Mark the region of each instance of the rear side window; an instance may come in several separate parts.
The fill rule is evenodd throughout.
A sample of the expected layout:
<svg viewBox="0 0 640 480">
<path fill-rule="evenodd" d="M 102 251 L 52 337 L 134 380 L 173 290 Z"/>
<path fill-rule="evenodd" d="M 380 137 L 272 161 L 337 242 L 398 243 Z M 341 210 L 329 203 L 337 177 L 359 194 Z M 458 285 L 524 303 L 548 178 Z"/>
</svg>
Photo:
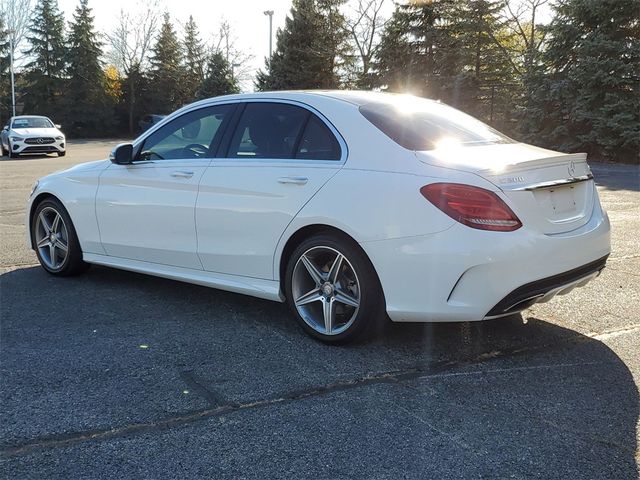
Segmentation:
<svg viewBox="0 0 640 480">
<path fill-rule="evenodd" d="M 482 122 L 458 110 L 440 103 L 415 97 L 399 96 L 394 96 L 387 102 L 378 102 L 362 105 L 359 110 L 363 116 L 385 134 L 398 144 L 408 149 L 422 151 L 435 149 L 441 146 L 458 145 L 475 145 L 501 143 L 513 143 L 514 141 Z"/>
<path fill-rule="evenodd" d="M 290 159 L 313 160 L 339 160 L 341 156 L 340 146 L 331 130 L 314 114 L 304 108 L 289 104 L 281 103 L 257 102 L 247 104 L 240 118 L 230 142 L 227 157 L 232 158 Z"/>
<path fill-rule="evenodd" d="M 299 146 L 296 154 L 296 158 L 301 159 L 324 160 L 339 160 L 341 157 L 341 150 L 338 142 L 333 134 L 325 124 L 315 115 L 311 114 L 299 143 Z"/>
<path fill-rule="evenodd" d="M 310 114 L 307 110 L 293 105 L 286 104 L 262 102 L 258 103 L 249 103 L 242 114 L 230 143 L 228 157 L 235 158 L 259 158 L 292 159 L 296 148 L 296 144 Z"/>
</svg>

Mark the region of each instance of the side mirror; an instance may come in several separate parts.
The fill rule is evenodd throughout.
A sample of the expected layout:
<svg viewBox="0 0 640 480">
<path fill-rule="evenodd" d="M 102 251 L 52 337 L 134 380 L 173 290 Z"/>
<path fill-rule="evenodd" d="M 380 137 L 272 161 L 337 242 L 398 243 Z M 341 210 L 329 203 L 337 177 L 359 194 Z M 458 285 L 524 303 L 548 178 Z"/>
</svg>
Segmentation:
<svg viewBox="0 0 640 480">
<path fill-rule="evenodd" d="M 8 125 L 6 125 L 3 127 L 3 131 L 8 131 L 9 128 Z"/>
<path fill-rule="evenodd" d="M 55 128 L 60 129 L 63 127 L 59 124 L 54 124 Z"/>
<path fill-rule="evenodd" d="M 133 145 L 129 143 L 120 144 L 113 149 L 109 157 L 111 162 L 113 163 L 122 165 L 131 164 L 133 160 Z"/>
</svg>

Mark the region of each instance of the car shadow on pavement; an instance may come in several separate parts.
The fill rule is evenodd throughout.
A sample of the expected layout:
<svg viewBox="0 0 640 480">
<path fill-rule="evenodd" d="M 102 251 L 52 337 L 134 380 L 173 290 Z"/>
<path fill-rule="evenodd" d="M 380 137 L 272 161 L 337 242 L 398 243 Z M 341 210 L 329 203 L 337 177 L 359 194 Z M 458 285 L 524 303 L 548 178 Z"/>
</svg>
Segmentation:
<svg viewBox="0 0 640 480">
<path fill-rule="evenodd" d="M 34 160 L 39 160 L 48 158 L 53 159 L 58 158 L 57 154 L 25 154 L 20 156 L 16 158 L 11 158 L 8 156 L 0 156 L 0 161 L 13 161 Z"/>
<path fill-rule="evenodd" d="M 169 456 L 183 469 L 174 473 L 189 476 L 190 449 L 171 449 L 181 435 L 209 448 L 205 462 L 238 461 L 230 476 L 243 476 L 265 454 L 264 447 L 278 437 L 289 447 L 272 458 L 293 473 L 296 455 L 323 446 L 323 454 L 306 458 L 304 474 L 311 477 L 323 474 L 327 462 L 340 462 L 343 446 L 349 444 L 350 458 L 338 468 L 342 476 L 370 478 L 383 472 L 390 478 L 448 477 L 635 478 L 639 398 L 634 379 L 625 363 L 601 341 L 538 318 L 515 316 L 499 320 L 473 323 L 385 325 L 372 339 L 347 347 L 328 347 L 307 337 L 295 324 L 284 305 L 202 287 L 95 266 L 78 278 L 53 278 L 38 268 L 16 269 L 0 276 L 2 333 L 0 355 L 3 412 L 1 449 L 6 459 L 3 466 L 20 478 L 56 476 L 65 463 L 65 475 L 100 473 L 100 448 L 124 451 L 142 440 L 156 449 L 152 457 L 136 456 L 152 478 L 158 456 Z M 224 414 L 227 423 L 234 415 L 243 426 L 240 431 L 216 422 Z M 80 462 L 72 459 L 88 447 L 93 453 Z M 114 470 L 111 476 L 127 476 L 127 470 Z"/>
</svg>

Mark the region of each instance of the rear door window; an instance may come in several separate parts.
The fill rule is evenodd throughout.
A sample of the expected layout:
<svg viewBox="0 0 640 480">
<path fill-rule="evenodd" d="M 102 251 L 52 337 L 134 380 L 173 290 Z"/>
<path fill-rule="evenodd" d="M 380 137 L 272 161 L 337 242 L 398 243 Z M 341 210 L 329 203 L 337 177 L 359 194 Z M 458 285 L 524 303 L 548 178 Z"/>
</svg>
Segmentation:
<svg viewBox="0 0 640 480">
<path fill-rule="evenodd" d="M 308 120 L 297 149 L 296 158 L 300 159 L 321 160 L 340 160 L 341 156 L 341 150 L 338 142 L 334 135 L 326 125 L 315 115 L 311 114 Z"/>
<path fill-rule="evenodd" d="M 295 158 L 298 142 L 309 117 L 310 112 L 303 108 L 288 104 L 280 103 L 258 102 L 260 103 L 248 103 L 243 112 L 231 140 L 227 156 L 231 158 L 289 159 Z"/>
</svg>

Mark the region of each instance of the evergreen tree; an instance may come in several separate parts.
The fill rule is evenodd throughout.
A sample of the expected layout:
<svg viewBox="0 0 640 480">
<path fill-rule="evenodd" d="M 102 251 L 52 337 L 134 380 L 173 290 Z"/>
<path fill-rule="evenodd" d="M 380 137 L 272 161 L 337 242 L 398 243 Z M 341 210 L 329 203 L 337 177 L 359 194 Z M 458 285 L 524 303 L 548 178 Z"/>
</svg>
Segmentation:
<svg viewBox="0 0 640 480">
<path fill-rule="evenodd" d="M 258 90 L 271 90 L 317 88 L 337 88 L 340 84 L 340 60 L 346 47 L 347 33 L 345 26 L 345 20 L 338 9 L 344 0 L 293 0 L 293 6 L 286 20 L 284 29 L 277 32 L 276 49 L 271 59 L 266 59 L 266 73 L 260 70 L 257 75 L 256 86 Z"/>
<path fill-rule="evenodd" d="M 214 52 L 210 57 L 207 66 L 206 75 L 197 94 L 198 99 L 210 98 L 216 96 L 235 93 L 239 92 L 237 81 L 233 78 L 230 66 L 221 52 Z"/>
<path fill-rule="evenodd" d="M 508 38 L 506 26 L 502 20 L 503 0 L 434 0 L 429 2 L 413 2 L 397 5 L 392 17 L 385 27 L 376 56 L 376 86 L 386 90 L 400 92 L 409 92 L 443 101 L 508 131 L 515 129 L 515 103 L 519 98 L 521 88 L 516 69 L 508 49 L 500 42 Z"/>
<path fill-rule="evenodd" d="M 547 29 L 550 39 L 543 57 L 545 65 L 532 73 L 526 82 L 529 89 L 523 129 L 531 141 L 567 151 L 585 151 L 596 158 L 637 161 L 640 148 L 640 77 L 638 67 L 640 63 L 640 24 L 637 17 L 637 0 L 561 0 L 555 7 L 555 17 Z"/>
<path fill-rule="evenodd" d="M 164 19 L 156 43 L 152 49 L 151 66 L 151 85 L 156 93 L 153 103 L 155 113 L 170 113 L 184 103 L 181 83 L 184 77 L 184 70 L 181 64 L 181 46 L 171 22 L 169 14 L 165 12 Z"/>
<path fill-rule="evenodd" d="M 67 49 L 68 68 L 64 99 L 64 122 L 67 133 L 77 136 L 91 136 L 108 132 L 112 129 L 113 105 L 106 93 L 106 81 L 100 60 L 102 52 L 100 43 L 94 30 L 93 19 L 87 0 L 81 0 L 74 14 L 74 19 L 70 26 Z"/>
<path fill-rule="evenodd" d="M 32 61 L 26 65 L 25 112 L 50 116 L 55 119 L 60 110 L 61 103 L 60 98 L 62 94 L 66 64 L 66 51 L 64 39 L 64 18 L 58 7 L 56 0 L 40 0 L 36 6 L 28 38 L 31 48 L 25 52 Z"/>
<path fill-rule="evenodd" d="M 134 64 L 130 66 L 125 77 L 114 85 L 113 78 L 108 78 L 107 83 L 107 91 L 115 87 L 116 91 L 111 90 L 112 96 L 117 96 L 120 100 L 116 106 L 117 123 L 123 125 L 127 125 L 127 130 L 130 135 L 134 135 L 138 128 L 136 121 L 146 114 L 150 113 L 154 113 L 154 109 L 157 108 L 157 97 L 163 94 L 153 85 L 149 75 L 140 68 L 139 64 Z M 120 86 L 121 91 L 118 90 Z"/>
<path fill-rule="evenodd" d="M 196 95 L 204 79 L 204 69 L 205 57 L 204 48 L 200 39 L 197 25 L 191 15 L 185 27 L 185 37 L 183 42 L 184 50 L 184 61 L 185 77 L 182 84 L 183 96 L 185 103 L 192 102 L 196 97 Z"/>
<path fill-rule="evenodd" d="M 448 96 L 454 106 L 485 120 L 502 125 L 508 122 L 513 105 L 509 103 L 511 89 L 518 87 L 516 73 L 513 68 L 510 56 L 498 40 L 505 28 L 502 18 L 503 2 L 492 0 L 472 0 L 468 1 L 458 1 L 452 10 L 449 28 L 453 31 L 456 38 L 456 45 L 459 50 L 459 59 L 461 70 L 456 76 L 453 83 L 454 89 Z M 496 87 L 499 91 L 499 96 L 495 95 Z M 498 122 L 498 110 L 501 117 Z"/>
<path fill-rule="evenodd" d="M 459 52 L 455 37 L 448 24 L 453 6 L 453 0 L 435 0 L 431 2 L 414 2 L 397 5 L 392 17 L 383 34 L 377 56 L 376 67 L 379 86 L 390 91 L 409 91 L 416 94 L 439 99 L 448 100 L 447 90 L 450 86 L 455 75 L 461 71 Z"/>
<path fill-rule="evenodd" d="M 413 68 L 414 58 L 412 54 L 412 42 L 407 32 L 409 19 L 406 10 L 397 6 L 385 27 L 374 63 L 375 75 L 374 85 L 392 92 L 405 92 L 413 90 L 414 84 L 418 82 L 414 77 Z"/>
<path fill-rule="evenodd" d="M 8 32 L 5 26 L 4 19 L 0 16 L 0 128 L 3 127 L 8 119 L 12 114 L 10 75 L 10 62 L 9 41 Z"/>
</svg>

